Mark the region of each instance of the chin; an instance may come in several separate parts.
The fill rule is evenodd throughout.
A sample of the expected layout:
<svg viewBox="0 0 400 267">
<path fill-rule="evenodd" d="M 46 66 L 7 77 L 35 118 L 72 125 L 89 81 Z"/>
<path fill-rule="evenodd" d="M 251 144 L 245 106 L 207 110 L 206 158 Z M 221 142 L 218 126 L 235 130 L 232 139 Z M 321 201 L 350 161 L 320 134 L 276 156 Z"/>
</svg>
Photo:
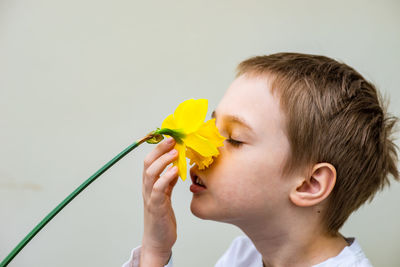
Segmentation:
<svg viewBox="0 0 400 267">
<path fill-rule="evenodd" d="M 190 209 L 192 213 L 192 214 L 201 219 L 209 219 L 206 212 L 204 205 L 202 207 L 201 203 L 200 203 L 194 199 L 193 198 L 190 207 Z"/>
<path fill-rule="evenodd" d="M 225 222 L 227 221 L 224 215 L 220 210 L 210 209 L 210 206 L 197 200 L 193 197 L 190 207 L 190 209 L 193 215 L 201 219 L 205 220 L 209 220 L 221 222 Z"/>
</svg>

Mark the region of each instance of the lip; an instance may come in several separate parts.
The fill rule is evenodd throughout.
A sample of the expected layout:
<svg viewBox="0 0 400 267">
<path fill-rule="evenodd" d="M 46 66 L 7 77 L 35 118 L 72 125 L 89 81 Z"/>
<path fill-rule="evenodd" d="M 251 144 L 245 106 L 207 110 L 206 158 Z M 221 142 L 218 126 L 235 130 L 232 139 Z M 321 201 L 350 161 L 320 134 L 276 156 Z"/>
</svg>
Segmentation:
<svg viewBox="0 0 400 267">
<path fill-rule="evenodd" d="M 203 179 L 201 179 L 199 175 L 197 175 L 193 168 L 190 171 L 191 181 L 192 179 L 192 185 L 190 187 L 190 191 L 195 194 L 206 190 L 207 188 L 207 186 L 205 184 Z M 196 184 L 195 181 L 198 176 L 202 181 L 204 186 L 205 187 Z"/>
<path fill-rule="evenodd" d="M 198 185 L 196 184 L 192 184 L 190 187 L 190 191 L 195 194 L 202 192 L 206 190 L 206 188 Z"/>
</svg>

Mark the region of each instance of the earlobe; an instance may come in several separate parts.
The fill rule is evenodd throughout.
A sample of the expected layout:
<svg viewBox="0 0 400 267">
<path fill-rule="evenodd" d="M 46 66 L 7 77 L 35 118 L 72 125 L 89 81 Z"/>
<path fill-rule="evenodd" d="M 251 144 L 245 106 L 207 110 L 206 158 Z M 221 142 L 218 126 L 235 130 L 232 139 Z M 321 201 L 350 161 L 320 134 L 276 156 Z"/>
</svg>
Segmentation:
<svg viewBox="0 0 400 267">
<path fill-rule="evenodd" d="M 332 191 L 334 187 L 336 180 L 336 169 L 332 164 L 328 163 L 319 163 L 314 165 L 310 176 L 302 177 L 290 192 L 290 199 L 296 206 L 300 206 L 304 207 L 316 205 L 326 199 Z"/>
</svg>

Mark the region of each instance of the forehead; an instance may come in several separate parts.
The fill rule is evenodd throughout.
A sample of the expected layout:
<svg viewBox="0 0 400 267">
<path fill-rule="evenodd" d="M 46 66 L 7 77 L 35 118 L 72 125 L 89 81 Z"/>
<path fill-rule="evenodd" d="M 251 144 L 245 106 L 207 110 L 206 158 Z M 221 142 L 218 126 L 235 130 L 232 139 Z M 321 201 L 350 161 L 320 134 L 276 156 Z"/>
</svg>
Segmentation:
<svg viewBox="0 0 400 267">
<path fill-rule="evenodd" d="M 251 127 L 257 131 L 265 131 L 265 129 L 273 127 L 283 129 L 284 116 L 280 108 L 278 96 L 272 94 L 270 88 L 268 77 L 257 77 L 242 75 L 235 79 L 227 90 L 216 110 L 218 118 L 226 116 L 235 116 L 241 118 L 250 124 Z"/>
</svg>

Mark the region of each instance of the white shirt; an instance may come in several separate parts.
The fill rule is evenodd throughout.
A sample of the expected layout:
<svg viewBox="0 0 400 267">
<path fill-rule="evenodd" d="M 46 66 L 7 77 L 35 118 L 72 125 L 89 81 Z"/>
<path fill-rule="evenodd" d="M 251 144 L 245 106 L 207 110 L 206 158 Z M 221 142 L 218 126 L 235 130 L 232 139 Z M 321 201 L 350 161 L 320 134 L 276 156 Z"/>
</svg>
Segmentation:
<svg viewBox="0 0 400 267">
<path fill-rule="evenodd" d="M 263 267 L 262 258 L 261 254 L 256 249 L 254 245 L 247 236 L 240 236 L 235 238 L 228 249 L 218 261 L 215 265 L 215 267 Z M 346 238 L 346 240 L 349 244 L 337 256 L 330 258 L 323 262 L 311 267 L 372 267 L 372 265 L 366 257 L 357 241 L 353 238 Z M 125 263 L 124 263 L 122 267 L 139 267 L 140 250 L 140 246 L 132 250 L 130 259 Z M 172 259 L 171 259 L 165 267 L 173 267 Z"/>
</svg>

